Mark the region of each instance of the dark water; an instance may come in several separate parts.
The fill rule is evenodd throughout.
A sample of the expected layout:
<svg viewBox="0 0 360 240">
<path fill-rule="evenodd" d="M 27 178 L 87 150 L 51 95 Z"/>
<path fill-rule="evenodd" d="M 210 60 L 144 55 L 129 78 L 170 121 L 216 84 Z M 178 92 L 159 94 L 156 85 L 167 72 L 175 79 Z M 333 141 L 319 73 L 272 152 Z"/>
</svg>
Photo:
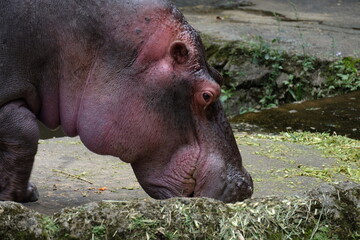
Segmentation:
<svg viewBox="0 0 360 240">
<path fill-rule="evenodd" d="M 300 103 L 283 105 L 283 106 L 254 113 L 249 113 L 237 116 L 230 120 L 231 122 L 237 124 L 246 123 L 251 125 L 255 125 L 268 132 L 274 132 L 298 130 L 317 132 L 322 132 L 335 133 L 339 135 L 343 135 L 360 140 L 360 91 L 356 91 L 351 93 L 339 96 Z"/>
</svg>

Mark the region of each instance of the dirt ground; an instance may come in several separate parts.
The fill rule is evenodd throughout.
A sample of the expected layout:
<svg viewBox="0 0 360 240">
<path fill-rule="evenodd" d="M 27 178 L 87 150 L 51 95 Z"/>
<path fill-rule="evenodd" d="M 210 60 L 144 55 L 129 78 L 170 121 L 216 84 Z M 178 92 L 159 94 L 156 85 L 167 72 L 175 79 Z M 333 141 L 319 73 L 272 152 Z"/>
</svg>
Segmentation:
<svg viewBox="0 0 360 240">
<path fill-rule="evenodd" d="M 323 58 L 330 59 L 336 56 L 360 56 L 360 1 L 309 1 L 253 0 L 254 6 L 232 10 L 204 11 L 205 7 L 183 9 L 186 17 L 193 26 L 203 33 L 227 40 L 253 40 L 257 35 L 270 42 L 274 39 L 278 39 L 279 47 L 290 52 L 307 53 Z M 89 202 L 108 199 L 115 200 L 145 199 L 149 197 L 138 184 L 130 166 L 113 157 L 96 155 L 85 148 L 78 138 L 69 138 L 65 137 L 41 141 L 32 176 L 31 181 L 37 185 L 41 196 L 38 202 L 24 204 L 42 213 L 49 214 L 58 211 L 62 208 L 76 206 Z M 307 177 L 286 178 L 286 181 L 274 172 L 278 168 L 295 167 L 300 164 L 317 167 L 334 164 L 335 159 L 323 158 L 319 152 L 311 147 L 289 143 L 279 143 L 258 139 L 254 140 L 239 141 L 239 147 L 241 151 L 244 165 L 253 176 L 255 183 L 255 191 L 253 197 L 261 197 L 271 195 L 291 195 L 300 194 L 318 184 L 318 179 Z M 279 153 L 273 156 L 258 153 L 265 152 L 270 148 L 282 149 Z M 238 139 L 242 139 L 243 133 L 235 133 Z M 188 1 L 195 4 L 197 1 Z M 206 4 L 206 0 L 201 1 Z"/>
<path fill-rule="evenodd" d="M 28 203 L 27 206 L 43 213 L 52 213 L 58 211 L 62 208 L 76 206 L 93 201 L 97 201 L 106 199 L 119 200 L 126 200 L 136 198 L 149 198 L 139 185 L 134 175 L 130 165 L 125 163 L 114 157 L 97 155 L 87 150 L 78 137 L 75 138 L 64 137 L 45 140 L 40 141 L 38 153 L 34 165 L 31 181 L 37 185 L 40 195 L 40 200 L 34 203 Z"/>
<path fill-rule="evenodd" d="M 37 185 L 41 197 L 37 202 L 24 204 L 30 208 L 42 213 L 49 214 L 59 211 L 63 208 L 76 206 L 93 201 L 108 200 L 150 199 L 150 197 L 142 190 L 135 177 L 130 165 L 110 156 L 101 156 L 93 153 L 85 148 L 78 137 L 74 138 L 65 137 L 41 140 L 32 175 L 31 181 Z M 253 197 L 296 195 L 300 195 L 320 183 L 319 179 L 308 177 L 298 177 L 284 178 L 284 173 L 277 173 L 276 170 L 286 168 L 293 168 L 299 165 L 305 165 L 311 167 L 329 166 L 335 163 L 335 159 L 323 158 L 318 151 L 310 147 L 291 143 L 275 142 L 268 140 L 252 138 L 246 133 L 237 132 L 235 135 L 238 141 L 244 164 L 253 177 L 255 184 L 255 191 Z M 267 154 L 276 148 L 275 154 Z"/>
</svg>

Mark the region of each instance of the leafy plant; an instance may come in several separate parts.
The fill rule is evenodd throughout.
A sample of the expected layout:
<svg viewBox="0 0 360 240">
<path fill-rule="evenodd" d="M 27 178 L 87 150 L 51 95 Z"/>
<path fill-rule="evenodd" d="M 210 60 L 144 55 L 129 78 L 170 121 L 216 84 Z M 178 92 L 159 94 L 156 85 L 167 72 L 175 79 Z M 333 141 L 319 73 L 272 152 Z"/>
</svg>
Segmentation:
<svg viewBox="0 0 360 240">
<path fill-rule="evenodd" d="M 222 88 L 221 91 L 220 101 L 223 103 L 225 103 L 228 99 L 232 97 L 236 89 L 233 85 L 232 87 L 231 87 L 227 89 Z"/>
<path fill-rule="evenodd" d="M 215 40 L 205 35 L 204 37 L 207 54 L 209 57 L 209 63 L 215 67 L 224 77 L 224 84 L 220 100 L 224 103 L 224 107 L 228 115 L 232 115 L 250 111 L 271 108 L 279 105 L 296 101 L 311 100 L 360 89 L 360 59 L 348 57 L 331 62 L 327 61 L 323 61 L 312 56 L 302 55 L 289 55 L 278 48 L 279 38 L 275 38 L 271 41 L 267 41 L 260 36 L 255 36 L 249 41 L 227 41 Z M 243 82 L 244 70 L 239 70 L 244 63 L 249 64 L 249 62 L 261 69 L 265 69 L 262 78 L 255 81 Z M 241 97 L 246 91 L 246 101 Z M 297 7 L 293 4 L 295 11 Z"/>
<path fill-rule="evenodd" d="M 101 224 L 100 226 L 94 226 L 92 230 L 93 237 L 91 238 L 96 239 L 104 239 L 104 236 L 106 236 L 106 226 L 105 226 Z"/>
<path fill-rule="evenodd" d="M 329 90 L 343 89 L 345 92 L 360 89 L 360 71 L 359 73 L 360 65 L 360 59 L 355 59 L 351 57 L 345 57 L 330 64 L 328 74 L 327 85 Z"/>
</svg>

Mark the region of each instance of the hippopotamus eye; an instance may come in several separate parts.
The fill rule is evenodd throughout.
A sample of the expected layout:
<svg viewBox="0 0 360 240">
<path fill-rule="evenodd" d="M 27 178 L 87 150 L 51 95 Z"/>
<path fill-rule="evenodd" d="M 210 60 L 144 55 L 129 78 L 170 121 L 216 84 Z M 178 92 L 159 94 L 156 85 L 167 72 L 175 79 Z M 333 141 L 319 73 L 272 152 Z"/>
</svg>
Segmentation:
<svg viewBox="0 0 360 240">
<path fill-rule="evenodd" d="M 208 93 L 203 93 L 203 100 L 204 98 L 205 102 L 209 102 L 211 98 L 211 95 Z"/>
</svg>

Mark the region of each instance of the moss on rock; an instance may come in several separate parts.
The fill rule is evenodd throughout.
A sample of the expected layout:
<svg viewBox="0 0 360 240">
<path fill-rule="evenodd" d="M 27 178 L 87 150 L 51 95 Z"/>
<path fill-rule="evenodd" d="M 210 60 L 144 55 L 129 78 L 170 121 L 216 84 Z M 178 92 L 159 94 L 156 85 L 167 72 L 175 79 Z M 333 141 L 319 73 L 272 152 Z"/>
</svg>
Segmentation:
<svg viewBox="0 0 360 240">
<path fill-rule="evenodd" d="M 259 37 L 252 41 L 231 41 L 217 40 L 207 35 L 202 35 L 209 63 L 217 69 L 224 76 L 225 82 L 223 87 L 224 103 L 228 115 L 236 115 L 247 111 L 256 110 L 273 107 L 282 104 L 305 100 L 313 100 L 318 98 L 340 94 L 360 89 L 360 59 L 349 57 L 342 58 L 332 62 L 321 60 L 311 56 L 291 54 L 280 50 L 276 47 L 277 41 L 275 38 L 273 43 L 269 43 Z"/>
<path fill-rule="evenodd" d="M 0 202 L 0 239 L 13 240 L 21 240 L 44 239 L 48 239 L 49 236 L 46 229 L 46 225 L 44 221 L 46 217 L 40 214 L 28 209 L 24 207 L 20 204 L 12 202 Z"/>
</svg>

